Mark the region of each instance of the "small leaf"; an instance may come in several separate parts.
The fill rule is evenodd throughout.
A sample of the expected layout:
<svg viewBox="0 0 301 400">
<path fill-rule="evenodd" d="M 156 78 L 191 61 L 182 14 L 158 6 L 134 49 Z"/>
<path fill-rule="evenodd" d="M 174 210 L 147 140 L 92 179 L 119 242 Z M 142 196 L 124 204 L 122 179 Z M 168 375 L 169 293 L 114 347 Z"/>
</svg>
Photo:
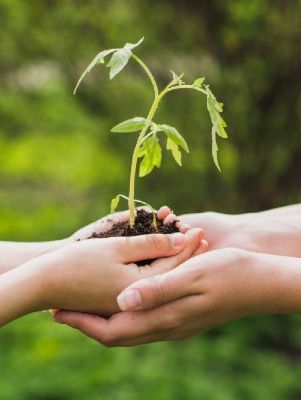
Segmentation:
<svg viewBox="0 0 301 400">
<path fill-rule="evenodd" d="M 223 138 L 227 138 L 228 136 L 225 129 L 223 129 L 227 126 L 226 123 L 220 114 L 222 111 L 222 103 L 219 103 L 211 91 L 208 85 L 206 85 L 207 101 L 207 108 L 209 112 L 210 117 L 216 133 L 221 137 Z"/>
<path fill-rule="evenodd" d="M 218 153 L 218 148 L 216 140 L 216 133 L 214 127 L 212 127 L 212 154 L 214 162 L 218 170 L 221 172 L 221 169 L 218 160 L 217 151 Z"/>
<path fill-rule="evenodd" d="M 172 70 L 170 71 L 172 75 L 172 81 L 170 85 L 178 85 L 186 83 L 181 79 L 184 75 L 184 73 L 183 73 L 179 75 L 178 75 Z"/>
<path fill-rule="evenodd" d="M 167 144 L 166 146 L 167 150 L 171 150 L 173 156 L 176 162 L 179 166 L 182 166 L 182 155 L 179 149 L 178 144 L 177 144 L 169 138 L 167 140 Z"/>
<path fill-rule="evenodd" d="M 134 44 L 128 43 L 126 43 L 124 47 L 128 49 L 132 50 L 137 47 L 144 41 L 144 37 L 142 37 L 138 42 Z"/>
<path fill-rule="evenodd" d="M 141 38 L 138 42 L 134 44 L 128 43 L 125 44 L 123 48 L 117 50 L 112 56 L 107 66 L 110 70 L 110 79 L 113 79 L 116 75 L 122 71 L 127 64 L 132 54 L 132 50 L 138 46 L 143 42 L 144 38 Z"/>
<path fill-rule="evenodd" d="M 142 117 L 135 117 L 128 120 L 122 122 L 115 126 L 111 129 L 111 132 L 118 133 L 136 132 L 150 125 L 150 122 L 146 119 Z"/>
<path fill-rule="evenodd" d="M 171 141 L 180 146 L 188 153 L 189 153 L 189 149 L 186 141 L 182 135 L 177 131 L 177 129 L 171 126 L 164 124 L 159 126 L 159 129 L 163 131 Z"/>
<path fill-rule="evenodd" d="M 205 79 L 206 78 L 202 77 L 197 79 L 193 82 L 193 85 L 197 87 L 201 87 Z"/>
<path fill-rule="evenodd" d="M 118 195 L 112 199 L 111 204 L 111 213 L 114 213 L 119 203 L 120 197 L 120 195 Z"/>
<path fill-rule="evenodd" d="M 73 92 L 75 95 L 78 88 L 82 81 L 89 72 L 97 65 L 104 62 L 104 58 L 108 55 L 117 50 L 115 49 L 107 49 L 109 50 L 100 51 L 102 52 L 98 53 L 88 66 L 80 77 L 77 83 Z"/>
<path fill-rule="evenodd" d="M 159 168 L 161 166 L 162 152 L 160 144 L 158 139 L 155 134 L 144 141 L 142 146 L 139 152 L 139 157 L 144 156 L 140 163 L 139 172 L 139 177 L 143 177 L 149 174 L 155 167 Z"/>
<path fill-rule="evenodd" d="M 110 79 L 113 79 L 118 73 L 122 71 L 122 70 L 127 64 L 132 54 L 131 50 L 128 48 L 123 48 L 121 49 L 116 51 L 112 56 L 108 64 L 107 65 L 108 68 L 110 68 Z"/>
</svg>

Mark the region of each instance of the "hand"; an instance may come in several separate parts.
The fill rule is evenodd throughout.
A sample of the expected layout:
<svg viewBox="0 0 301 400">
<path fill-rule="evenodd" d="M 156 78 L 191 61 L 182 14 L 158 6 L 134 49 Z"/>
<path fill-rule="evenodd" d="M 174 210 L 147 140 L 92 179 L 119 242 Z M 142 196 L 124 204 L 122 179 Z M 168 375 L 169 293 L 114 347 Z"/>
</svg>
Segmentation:
<svg viewBox="0 0 301 400">
<path fill-rule="evenodd" d="M 184 235 L 180 233 L 169 235 L 152 235 L 124 238 L 94 239 L 77 243 L 57 253 L 57 259 L 53 265 L 53 254 L 51 258 L 51 263 L 46 278 L 50 285 L 50 289 L 46 295 L 48 304 L 51 308 L 67 309 L 102 314 L 113 313 L 119 311 L 116 300 L 117 294 L 130 283 L 140 278 L 159 274 L 175 267 L 185 260 L 189 258 L 198 246 L 203 236 L 203 232 L 198 229 L 192 229 Z M 134 263 L 140 260 L 158 258 L 149 266 L 139 267 Z"/>
<path fill-rule="evenodd" d="M 209 243 L 209 250 L 212 250 L 229 247 L 233 247 L 258 252 L 297 257 L 301 257 L 301 205 L 293 205 L 263 212 L 233 215 L 210 212 L 184 215 L 180 217 L 180 221 L 184 224 L 188 224 L 193 227 L 202 227 L 206 233 L 206 238 Z"/>
<path fill-rule="evenodd" d="M 130 346 L 157 341 L 183 339 L 194 335 L 229 320 L 258 313 L 301 313 L 301 296 L 300 292 L 301 276 L 300 260 L 296 258 L 267 255 L 229 248 L 213 251 L 190 259 L 177 268 L 163 274 L 135 282 L 122 292 L 118 298 L 118 303 L 123 312 L 114 315 L 109 319 L 80 313 L 60 312 L 56 314 L 55 320 L 60 323 L 65 323 L 80 330 L 88 336 L 109 347 L 116 346 Z"/>
<path fill-rule="evenodd" d="M 167 271 L 190 257 L 199 245 L 203 237 L 203 231 L 199 229 L 191 229 L 185 234 L 177 233 L 170 235 L 151 235 L 88 240 L 75 243 L 64 248 L 34 259 L 13 270 L 3 274 L 0 278 L 1 303 L 0 308 L 0 325 L 23 314 L 48 308 L 55 308 L 84 311 L 93 313 L 110 314 L 119 310 L 116 300 L 117 294 L 129 284 L 138 279 Z M 157 258 L 149 267 L 139 267 L 134 263 L 140 260 Z"/>
</svg>

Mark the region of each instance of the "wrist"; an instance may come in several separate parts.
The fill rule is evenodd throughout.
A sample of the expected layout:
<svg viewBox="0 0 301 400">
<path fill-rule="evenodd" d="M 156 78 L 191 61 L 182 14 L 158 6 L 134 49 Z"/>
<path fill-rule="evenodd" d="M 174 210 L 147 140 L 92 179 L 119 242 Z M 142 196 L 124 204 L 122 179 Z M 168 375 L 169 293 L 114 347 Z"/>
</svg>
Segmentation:
<svg viewBox="0 0 301 400">
<path fill-rule="evenodd" d="M 39 311 L 44 309 L 44 302 L 45 280 L 41 268 L 37 268 L 36 263 L 29 262 L 0 276 L 0 326 L 16 318 L 35 311 Z"/>
</svg>

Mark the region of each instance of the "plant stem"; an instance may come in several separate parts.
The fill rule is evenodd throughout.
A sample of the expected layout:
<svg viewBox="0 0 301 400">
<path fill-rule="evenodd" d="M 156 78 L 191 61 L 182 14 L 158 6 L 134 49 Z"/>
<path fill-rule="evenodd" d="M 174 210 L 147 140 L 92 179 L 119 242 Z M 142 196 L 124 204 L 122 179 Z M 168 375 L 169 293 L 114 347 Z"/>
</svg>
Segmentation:
<svg viewBox="0 0 301 400">
<path fill-rule="evenodd" d="M 133 227 L 135 220 L 135 206 L 134 202 L 135 198 L 135 183 L 136 171 L 137 167 L 138 153 L 144 137 L 147 131 L 148 127 L 147 125 L 140 133 L 135 146 L 133 153 L 131 165 L 130 177 L 129 194 L 129 198 L 128 202 L 130 218 L 130 226 Z M 147 120 L 150 121 L 152 120 L 158 107 L 159 103 L 162 97 L 161 98 L 161 94 L 156 96 L 152 105 L 147 117 Z"/>
<path fill-rule="evenodd" d="M 138 156 L 138 152 L 148 128 L 148 127 L 143 128 L 139 135 L 133 152 L 131 165 L 130 178 L 128 202 L 130 218 L 130 226 L 133 227 L 135 220 L 135 181 L 137 165 Z M 152 84 L 154 92 L 154 100 L 150 110 L 146 119 L 150 121 L 152 120 L 157 109 L 160 101 L 162 97 L 159 91 L 158 86 L 154 77 L 151 71 L 141 59 L 132 53 L 132 56 L 139 64 L 142 67 L 149 78 Z"/>
<path fill-rule="evenodd" d="M 171 91 L 179 89 L 193 89 L 206 94 L 206 91 L 198 87 L 191 85 L 182 85 L 170 87 L 170 85 L 168 85 L 159 93 L 158 87 L 154 77 L 151 72 L 141 59 L 136 56 L 137 55 L 132 54 L 132 56 L 142 67 L 145 71 L 149 78 L 153 86 L 155 97 L 147 117 L 147 121 L 151 122 L 164 95 Z M 137 166 L 138 154 L 139 150 L 149 126 L 142 129 L 139 135 L 133 152 L 131 165 L 129 191 L 128 202 L 130 218 L 130 226 L 133 227 L 135 222 L 135 182 Z"/>
<path fill-rule="evenodd" d="M 145 63 L 137 56 L 133 53 L 132 52 L 132 57 L 137 61 L 144 70 L 149 78 L 152 84 L 154 90 L 155 98 L 159 95 L 159 92 L 157 84 L 155 79 L 153 75 Z"/>
</svg>

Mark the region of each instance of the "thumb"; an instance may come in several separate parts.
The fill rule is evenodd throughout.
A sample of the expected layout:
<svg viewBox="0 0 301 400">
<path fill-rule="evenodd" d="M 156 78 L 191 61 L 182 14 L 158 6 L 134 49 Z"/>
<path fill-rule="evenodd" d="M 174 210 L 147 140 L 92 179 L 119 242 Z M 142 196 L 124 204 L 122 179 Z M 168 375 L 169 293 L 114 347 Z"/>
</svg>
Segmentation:
<svg viewBox="0 0 301 400">
<path fill-rule="evenodd" d="M 177 268 L 168 272 L 151 277 L 146 279 L 142 279 L 135 282 L 122 291 L 117 298 L 118 305 L 122 311 L 144 310 L 153 308 L 157 306 L 177 299 L 188 295 L 197 294 L 197 290 L 195 287 L 194 273 L 190 273 L 188 265 L 190 260 Z"/>
</svg>

